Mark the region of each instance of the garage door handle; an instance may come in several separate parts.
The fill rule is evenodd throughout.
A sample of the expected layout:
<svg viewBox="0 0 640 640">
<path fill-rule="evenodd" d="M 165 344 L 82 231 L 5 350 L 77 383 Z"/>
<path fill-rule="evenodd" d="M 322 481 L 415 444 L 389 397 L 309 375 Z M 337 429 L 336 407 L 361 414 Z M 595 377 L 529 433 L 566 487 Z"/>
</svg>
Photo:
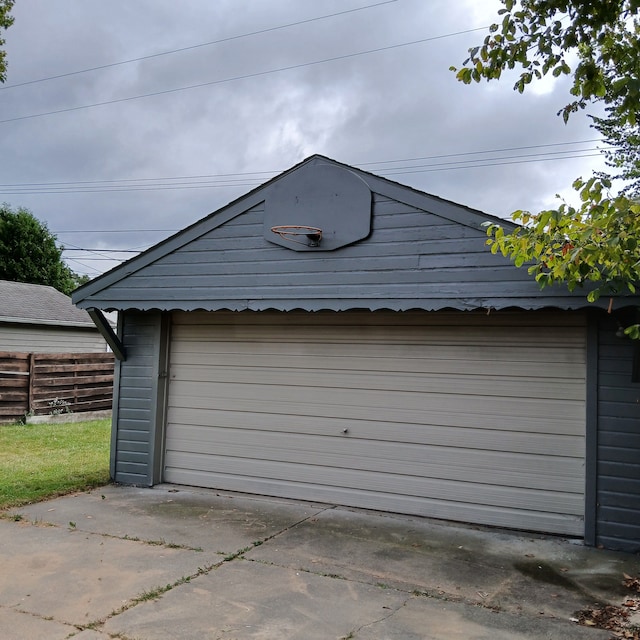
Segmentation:
<svg viewBox="0 0 640 640">
<path fill-rule="evenodd" d="M 343 434 L 347 434 L 348 432 L 348 428 L 344 428 L 342 431 Z"/>
</svg>

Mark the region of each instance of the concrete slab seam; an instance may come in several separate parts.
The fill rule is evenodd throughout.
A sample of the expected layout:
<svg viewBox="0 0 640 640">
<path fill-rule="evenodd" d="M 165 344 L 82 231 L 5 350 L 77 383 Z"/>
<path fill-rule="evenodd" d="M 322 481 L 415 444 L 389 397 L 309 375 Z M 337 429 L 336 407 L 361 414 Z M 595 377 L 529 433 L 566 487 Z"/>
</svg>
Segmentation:
<svg viewBox="0 0 640 640">
<path fill-rule="evenodd" d="M 333 506 L 329 506 L 314 513 L 262 539 L 258 539 L 248 546 L 226 555 L 218 562 L 198 568 L 196 572 L 188 576 L 184 576 L 173 582 L 163 586 L 159 586 L 146 590 L 106 616 L 82 626 L 81 630 L 98 630 L 109 620 L 133 608 L 143 602 L 159 599 L 166 593 L 201 576 L 207 575 L 220 567 L 237 559 L 247 560 L 244 556 L 248 551 L 269 541 L 327 510 L 335 508 Z M 88 532 L 94 535 L 103 536 L 118 539 L 144 543 L 146 542 L 139 539 L 126 536 L 124 538 L 107 534 Z M 62 528 L 58 525 L 51 525 L 57 528 Z"/>
<path fill-rule="evenodd" d="M 176 549 L 199 552 L 203 552 L 202 547 L 193 547 L 185 544 L 168 541 L 161 538 L 157 540 L 141 538 L 137 536 L 130 536 L 127 534 L 120 536 L 113 534 L 88 530 L 77 526 L 76 522 L 71 521 L 66 526 L 40 519 L 28 521 L 20 514 L 14 514 L 0 513 L 0 519 L 28 524 L 37 527 L 49 527 L 58 529 L 62 529 L 66 528 L 69 532 L 75 532 L 105 538 L 126 541 L 136 542 L 151 546 L 156 546 L 171 549 Z"/>
<path fill-rule="evenodd" d="M 64 621 L 57 620 L 52 616 L 43 616 L 31 611 L 24 610 L 18 607 L 6 606 L 0 604 L 0 609 L 2 609 L 29 616 L 35 619 L 41 620 L 45 622 L 54 622 L 67 627 L 75 631 L 70 631 L 69 637 L 71 637 L 82 631 L 83 629 L 77 625 Z"/>
</svg>

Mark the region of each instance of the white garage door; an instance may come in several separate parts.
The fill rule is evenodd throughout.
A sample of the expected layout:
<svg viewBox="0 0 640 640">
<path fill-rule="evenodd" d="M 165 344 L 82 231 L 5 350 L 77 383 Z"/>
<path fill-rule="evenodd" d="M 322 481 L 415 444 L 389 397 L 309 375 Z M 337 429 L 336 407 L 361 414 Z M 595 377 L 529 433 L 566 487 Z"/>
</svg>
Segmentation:
<svg viewBox="0 0 640 640">
<path fill-rule="evenodd" d="M 585 328 L 582 316 L 525 314 L 429 314 L 417 313 L 176 313 L 173 318 L 164 477 L 167 482 L 295 498 L 463 521 L 583 536 L 585 421 Z"/>
</svg>

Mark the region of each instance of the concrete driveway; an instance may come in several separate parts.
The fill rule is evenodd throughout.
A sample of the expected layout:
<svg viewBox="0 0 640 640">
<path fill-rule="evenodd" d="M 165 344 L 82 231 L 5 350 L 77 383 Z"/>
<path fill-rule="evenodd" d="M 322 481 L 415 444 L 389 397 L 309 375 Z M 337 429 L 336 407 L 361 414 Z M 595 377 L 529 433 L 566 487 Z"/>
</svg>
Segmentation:
<svg viewBox="0 0 640 640">
<path fill-rule="evenodd" d="M 577 611 L 608 603 L 620 605 L 630 593 L 622 586 L 623 574 L 640 575 L 640 557 L 587 548 L 563 539 L 479 528 L 338 507 L 163 485 L 151 489 L 111 486 L 6 512 L 0 522 L 0 637 L 4 639 L 91 640 L 240 639 L 469 640 L 579 639 L 607 640 L 612 632 L 578 625 L 571 620 Z"/>
</svg>

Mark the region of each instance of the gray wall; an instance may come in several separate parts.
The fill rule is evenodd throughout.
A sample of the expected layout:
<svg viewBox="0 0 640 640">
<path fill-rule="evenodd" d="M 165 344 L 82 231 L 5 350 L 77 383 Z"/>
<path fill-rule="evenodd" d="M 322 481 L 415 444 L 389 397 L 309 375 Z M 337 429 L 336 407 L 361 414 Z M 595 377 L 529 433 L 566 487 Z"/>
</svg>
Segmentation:
<svg viewBox="0 0 640 640">
<path fill-rule="evenodd" d="M 264 202 L 259 202 L 245 212 L 241 211 L 219 226 L 213 225 L 217 216 L 202 225 L 201 234 L 191 229 L 194 238 L 165 255 L 158 249 L 157 260 L 148 255 L 149 264 L 105 288 L 90 294 L 80 305 L 84 307 L 180 310 L 278 310 L 419 309 L 432 310 L 447 308 L 464 309 L 517 307 L 540 308 L 553 301 L 554 306 L 575 306 L 575 296 L 570 296 L 562 289 L 546 288 L 542 299 L 537 283 L 522 269 L 516 269 L 508 259 L 491 253 L 486 246 L 486 233 L 480 225 L 486 217 L 433 198 L 411 194 L 425 209 L 374 192 L 372 231 L 369 237 L 352 245 L 328 252 L 299 252 L 267 242 L 263 235 Z M 408 192 L 398 189 L 398 198 Z M 462 223 L 454 218 L 468 219 Z"/>
<path fill-rule="evenodd" d="M 156 443 L 161 435 L 156 428 L 159 418 L 159 397 L 160 359 L 162 352 L 162 315 L 156 312 L 145 313 L 128 312 L 121 314 L 119 333 L 127 352 L 126 362 L 116 361 L 116 376 L 114 384 L 114 419 L 111 453 L 111 475 L 115 481 L 130 484 L 150 486 L 159 480 L 157 471 L 161 462 L 161 455 L 156 456 Z"/>
<path fill-rule="evenodd" d="M 597 504 L 596 543 L 608 548 L 636 552 L 640 551 L 640 384 L 632 382 L 632 369 L 634 345 L 629 339 L 616 337 L 617 323 L 606 317 L 600 324 L 599 338 L 598 381 Z"/>
<path fill-rule="evenodd" d="M 108 349 L 105 340 L 92 325 L 85 328 L 48 326 L 7 323 L 0 322 L 0 351 L 34 353 L 69 353 L 104 352 Z"/>
</svg>

